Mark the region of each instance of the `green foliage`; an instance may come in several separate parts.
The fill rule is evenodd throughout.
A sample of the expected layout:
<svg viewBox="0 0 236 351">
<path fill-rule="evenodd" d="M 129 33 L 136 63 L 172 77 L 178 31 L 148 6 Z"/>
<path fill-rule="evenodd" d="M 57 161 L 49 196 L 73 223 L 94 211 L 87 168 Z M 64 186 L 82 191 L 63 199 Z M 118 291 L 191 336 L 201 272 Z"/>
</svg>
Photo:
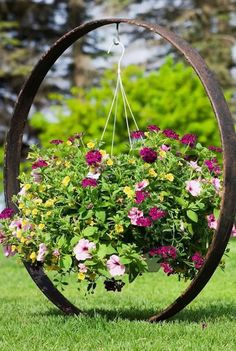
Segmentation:
<svg viewBox="0 0 236 351">
<path fill-rule="evenodd" d="M 159 70 L 150 73 L 137 66 L 130 66 L 124 69 L 122 74 L 123 82 L 130 104 L 138 124 L 141 129 L 148 124 L 154 123 L 163 128 L 172 128 L 183 134 L 188 132 L 198 134 L 200 142 L 207 144 L 219 144 L 219 135 L 215 118 L 210 103 L 198 78 L 191 68 L 180 62 L 175 64 L 172 58 L 168 58 L 164 65 Z M 31 120 L 31 125 L 39 131 L 39 136 L 43 145 L 47 144 L 49 139 L 62 138 L 79 131 L 85 131 L 89 138 L 100 137 L 110 108 L 116 80 L 116 69 L 105 71 L 104 76 L 101 80 L 99 86 L 86 90 L 75 88 L 71 89 L 72 96 L 68 98 L 58 94 L 50 94 L 52 104 L 51 110 L 55 118 L 53 123 L 41 113 L 36 113 Z M 121 97 L 119 101 L 115 144 L 118 151 L 123 150 L 128 138 Z M 112 132 L 112 119 L 108 126 L 106 140 L 110 143 Z M 136 128 L 131 122 L 131 130 Z"/>
</svg>

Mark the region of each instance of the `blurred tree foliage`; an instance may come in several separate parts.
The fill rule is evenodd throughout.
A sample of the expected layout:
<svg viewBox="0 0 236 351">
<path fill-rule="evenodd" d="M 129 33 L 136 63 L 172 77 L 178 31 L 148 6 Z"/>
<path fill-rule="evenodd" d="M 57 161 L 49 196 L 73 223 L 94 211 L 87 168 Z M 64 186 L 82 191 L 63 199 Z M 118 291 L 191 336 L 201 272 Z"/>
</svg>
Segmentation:
<svg viewBox="0 0 236 351">
<path fill-rule="evenodd" d="M 122 74 L 123 82 L 131 107 L 140 128 L 144 129 L 149 124 L 156 124 L 162 128 L 172 128 L 181 134 L 188 133 L 196 133 L 199 137 L 199 141 L 207 145 L 219 145 L 220 143 L 217 125 L 210 103 L 198 78 L 192 69 L 181 62 L 175 63 L 172 58 L 168 58 L 165 63 L 159 70 L 147 74 L 141 67 L 130 66 L 123 70 Z M 34 114 L 30 122 L 31 126 L 35 129 L 42 144 L 47 145 L 51 139 L 62 139 L 81 131 L 85 131 L 87 140 L 101 136 L 110 107 L 116 82 L 116 69 L 105 71 L 103 79 L 100 81 L 100 85 L 89 89 L 75 88 L 71 90 L 72 96 L 68 98 L 58 94 L 51 94 L 50 98 L 52 103 L 51 110 L 53 118 L 49 119 L 41 113 Z M 117 151 L 124 151 L 127 144 L 128 138 L 122 100 L 120 96 L 118 104 L 118 113 L 115 144 Z M 106 134 L 106 142 L 110 144 L 113 126 L 112 115 Z M 130 115 L 131 130 L 135 129 Z"/>
</svg>

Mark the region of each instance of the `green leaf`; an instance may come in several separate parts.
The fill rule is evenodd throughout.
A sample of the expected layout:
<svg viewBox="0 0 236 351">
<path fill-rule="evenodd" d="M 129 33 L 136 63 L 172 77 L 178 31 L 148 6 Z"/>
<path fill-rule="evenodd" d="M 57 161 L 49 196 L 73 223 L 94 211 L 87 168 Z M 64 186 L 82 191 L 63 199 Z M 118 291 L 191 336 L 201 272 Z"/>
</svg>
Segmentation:
<svg viewBox="0 0 236 351">
<path fill-rule="evenodd" d="M 72 238 L 70 242 L 70 243 L 72 247 L 76 245 L 81 238 L 78 236 L 76 236 Z"/>
<path fill-rule="evenodd" d="M 89 237 L 89 236 L 93 236 L 97 230 L 98 229 L 97 227 L 89 226 L 85 228 L 82 232 L 82 236 Z"/>
<path fill-rule="evenodd" d="M 66 246 L 66 242 L 67 243 L 64 235 L 63 235 L 58 239 L 57 244 L 58 248 L 60 248 L 64 246 L 65 244 Z"/>
<path fill-rule="evenodd" d="M 188 218 L 192 220 L 193 222 L 197 223 L 198 221 L 198 215 L 196 214 L 197 213 L 191 210 L 188 210 L 187 213 Z"/>
<path fill-rule="evenodd" d="M 112 254 L 116 253 L 116 251 L 111 245 L 107 245 L 101 244 L 99 247 L 98 253 L 97 254 L 99 258 L 102 258 L 108 255 L 112 255 Z"/>
<path fill-rule="evenodd" d="M 220 210 L 215 208 L 213 211 L 213 213 L 216 219 L 220 218 L 219 217 Z"/>
<path fill-rule="evenodd" d="M 95 214 L 97 219 L 104 223 L 106 218 L 106 212 L 104 211 L 96 211 L 96 213 Z"/>
<path fill-rule="evenodd" d="M 66 255 L 62 258 L 61 263 L 62 267 L 66 269 L 67 270 L 69 270 L 72 264 L 72 259 L 70 255 Z"/>
<path fill-rule="evenodd" d="M 120 260 L 120 262 L 124 265 L 130 264 L 133 260 L 131 258 L 121 257 Z"/>
</svg>

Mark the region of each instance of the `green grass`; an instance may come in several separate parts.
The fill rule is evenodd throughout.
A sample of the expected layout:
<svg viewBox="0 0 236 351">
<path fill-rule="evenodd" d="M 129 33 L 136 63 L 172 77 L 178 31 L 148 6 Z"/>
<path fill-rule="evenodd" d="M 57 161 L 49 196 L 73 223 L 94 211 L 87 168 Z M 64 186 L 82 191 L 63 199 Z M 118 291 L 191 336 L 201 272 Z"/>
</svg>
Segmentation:
<svg viewBox="0 0 236 351">
<path fill-rule="evenodd" d="M 88 351 L 92 350 L 133 351 L 139 350 L 146 351 L 152 350 L 211 351 L 232 351 L 236 350 L 236 241 L 232 241 L 230 255 L 226 260 L 226 271 L 223 272 L 219 269 L 207 286 L 197 299 L 183 311 L 169 321 L 159 324 L 150 324 L 144 320 L 159 309 L 164 307 L 175 298 L 184 287 L 184 283 L 178 284 L 176 277 L 166 277 L 161 272 L 148 274 L 140 278 L 130 286 L 125 288 L 122 293 L 105 293 L 102 287 L 95 294 L 87 297 L 77 291 L 75 286 L 70 287 L 67 294 L 81 308 L 87 312 L 87 316 L 72 317 L 65 316 L 50 304 L 33 283 L 24 268 L 13 259 L 0 258 L 0 351 L 46 351 L 50 350 L 63 351 Z M 202 323 L 206 323 L 206 328 L 202 327 Z"/>
</svg>

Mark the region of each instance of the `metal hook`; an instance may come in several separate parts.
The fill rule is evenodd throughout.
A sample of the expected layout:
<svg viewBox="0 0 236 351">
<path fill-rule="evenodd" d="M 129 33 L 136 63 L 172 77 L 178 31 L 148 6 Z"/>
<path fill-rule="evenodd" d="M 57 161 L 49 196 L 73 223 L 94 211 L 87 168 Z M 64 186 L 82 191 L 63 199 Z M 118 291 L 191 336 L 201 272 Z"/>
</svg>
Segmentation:
<svg viewBox="0 0 236 351">
<path fill-rule="evenodd" d="M 113 46 L 116 45 L 116 46 L 120 45 L 122 49 L 121 57 L 120 58 L 118 62 L 118 73 L 119 75 L 121 71 L 120 66 L 121 68 L 121 62 L 123 58 L 125 52 L 125 48 L 123 44 L 120 40 L 119 33 L 119 22 L 117 23 L 116 24 L 117 37 L 113 39 L 113 42 L 107 53 L 109 54 L 110 53 Z"/>
</svg>

